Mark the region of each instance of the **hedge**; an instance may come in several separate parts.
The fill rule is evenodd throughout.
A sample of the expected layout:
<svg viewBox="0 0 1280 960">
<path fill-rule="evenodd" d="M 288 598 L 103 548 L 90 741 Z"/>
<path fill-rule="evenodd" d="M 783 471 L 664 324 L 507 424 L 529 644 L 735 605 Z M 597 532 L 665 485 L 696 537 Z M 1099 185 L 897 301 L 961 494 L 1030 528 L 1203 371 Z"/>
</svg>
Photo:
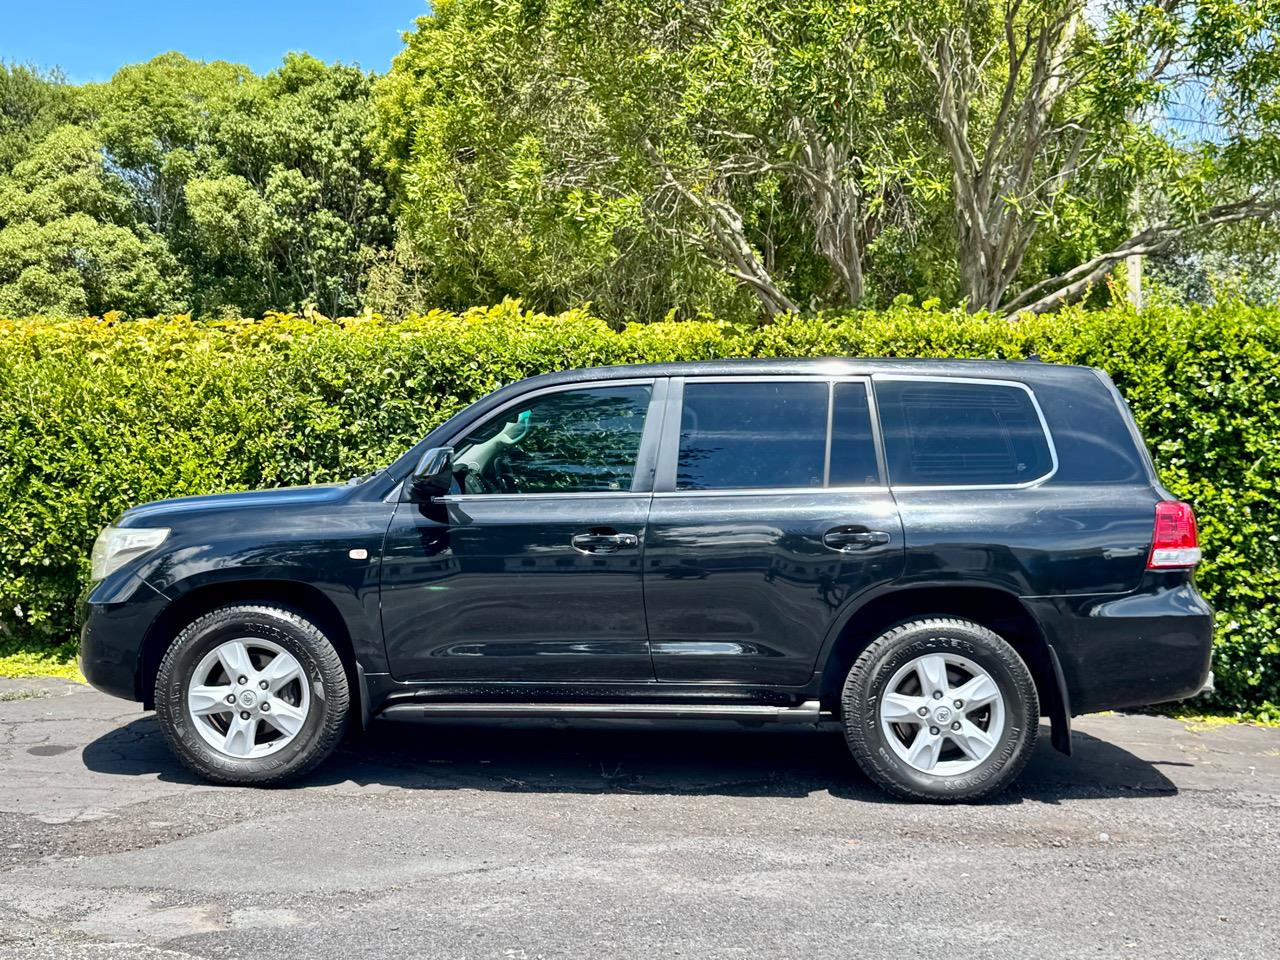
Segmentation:
<svg viewBox="0 0 1280 960">
<path fill-rule="evenodd" d="M 1135 411 L 1168 488 L 1197 507 L 1206 557 L 1197 578 L 1219 613 L 1215 656 L 1219 707 L 1253 716 L 1280 716 L 1280 615 L 1275 598 L 1280 581 L 1280 520 L 1273 505 L 1280 485 L 1280 309 L 1247 307 L 1068 310 L 1052 317 L 1007 320 L 902 306 L 882 312 L 788 320 L 751 328 L 699 321 L 633 325 L 617 331 L 582 311 L 555 316 L 530 315 L 511 303 L 458 315 L 438 312 L 393 323 L 373 316 L 335 320 L 279 315 L 237 322 L 197 323 L 185 317 L 150 320 L 0 321 L 0 653 L 71 648 L 74 601 L 86 580 L 88 549 L 97 531 L 127 505 L 170 496 L 340 479 L 386 464 L 444 418 L 502 383 L 550 369 L 627 362 L 743 356 L 881 356 L 1027 358 L 1100 366 L 1110 372 Z"/>
</svg>

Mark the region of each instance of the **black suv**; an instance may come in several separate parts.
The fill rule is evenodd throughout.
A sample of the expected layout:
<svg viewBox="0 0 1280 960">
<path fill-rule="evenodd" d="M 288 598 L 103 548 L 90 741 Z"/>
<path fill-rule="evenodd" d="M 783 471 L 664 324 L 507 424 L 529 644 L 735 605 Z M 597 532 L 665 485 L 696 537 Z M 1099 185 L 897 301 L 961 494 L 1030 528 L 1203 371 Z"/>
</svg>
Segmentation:
<svg viewBox="0 0 1280 960">
<path fill-rule="evenodd" d="M 550 373 L 504 387 L 445 422 L 386 470 L 345 484 L 167 500 L 128 510 L 98 538 L 84 611 L 80 667 L 98 689 L 154 707 L 171 746 L 186 765 L 218 783 L 271 784 L 302 774 L 328 755 L 349 723 L 364 725 L 374 716 L 696 718 L 814 723 L 835 718 L 865 774 L 892 793 L 912 799 L 974 799 L 1009 784 L 1033 752 L 1042 715 L 1051 719 L 1053 745 L 1068 753 L 1072 714 L 1179 699 L 1199 692 L 1208 680 L 1213 613 L 1192 584 L 1199 551 L 1192 510 L 1163 490 L 1123 399 L 1102 371 L 1033 362 L 828 360 L 657 364 Z"/>
</svg>

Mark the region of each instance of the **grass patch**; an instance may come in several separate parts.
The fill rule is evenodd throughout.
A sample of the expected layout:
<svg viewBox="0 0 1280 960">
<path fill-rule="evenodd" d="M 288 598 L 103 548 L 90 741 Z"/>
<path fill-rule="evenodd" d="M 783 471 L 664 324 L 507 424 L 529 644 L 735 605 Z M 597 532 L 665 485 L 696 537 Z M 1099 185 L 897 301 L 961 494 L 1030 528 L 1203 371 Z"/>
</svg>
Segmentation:
<svg viewBox="0 0 1280 960">
<path fill-rule="evenodd" d="M 19 644 L 12 642 L 0 644 L 0 678 L 22 678 L 55 677 L 85 682 L 76 662 L 77 644 L 74 640 L 55 647 L 35 650 L 22 648 Z"/>
<path fill-rule="evenodd" d="M 1168 705 L 1152 712 L 1179 720 L 1201 729 L 1233 724 L 1246 724 L 1267 727 L 1280 728 L 1280 710 L 1266 705 L 1253 712 L 1243 712 L 1215 711 L 1190 703 Z"/>
<path fill-rule="evenodd" d="M 20 688 L 14 690 L 0 691 L 0 703 L 5 702 L 11 702 L 42 698 L 48 696 L 48 691 L 32 688 Z"/>
</svg>

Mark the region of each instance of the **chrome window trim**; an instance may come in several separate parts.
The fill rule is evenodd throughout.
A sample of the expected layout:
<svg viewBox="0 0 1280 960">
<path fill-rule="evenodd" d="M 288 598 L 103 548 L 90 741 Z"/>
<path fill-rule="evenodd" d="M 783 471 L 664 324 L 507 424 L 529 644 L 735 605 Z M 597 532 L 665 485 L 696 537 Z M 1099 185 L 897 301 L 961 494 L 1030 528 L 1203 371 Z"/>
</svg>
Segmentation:
<svg viewBox="0 0 1280 960">
<path fill-rule="evenodd" d="M 810 496 L 831 494 L 844 495 L 873 492 L 880 493 L 890 493 L 890 487 L 882 485 L 841 486 L 837 487 L 766 487 L 656 491 L 651 495 L 656 498 L 725 496 L 806 495 Z"/>
<path fill-rule="evenodd" d="M 760 374 L 742 375 L 722 374 L 711 376 L 688 376 L 681 378 L 686 385 L 693 384 L 724 382 L 810 382 L 827 383 L 833 380 L 867 380 L 867 375 L 817 374 L 792 374 L 778 373 L 776 374 Z"/>
<path fill-rule="evenodd" d="M 1019 490 L 1039 486 L 1053 477 L 1059 469 L 1059 461 L 1053 437 L 1034 391 L 1026 384 L 1018 381 L 989 378 L 879 373 L 872 373 L 871 383 L 906 381 L 919 382 L 964 383 L 1017 388 L 1027 393 L 1036 414 L 1051 457 L 1050 470 L 1038 478 L 1017 483 L 987 484 L 894 484 L 887 472 L 887 452 L 885 453 L 886 465 L 885 477 L 891 490 L 895 491 L 916 492 L 992 490 Z M 879 407 L 877 402 L 876 419 L 879 423 Z M 886 449 L 882 437 L 881 450 Z"/>
<path fill-rule="evenodd" d="M 442 503 L 460 503 L 480 501 L 520 501 L 540 499 L 555 499 L 560 500 L 575 499 L 624 498 L 648 498 L 654 495 L 648 491 L 568 491 L 564 492 L 546 492 L 522 494 L 501 493 L 489 494 L 451 494 L 435 497 L 433 502 Z"/>
<path fill-rule="evenodd" d="M 494 494 L 451 494 L 434 498 L 437 503 L 458 503 L 479 500 L 522 500 L 536 498 L 584 498 L 651 495 L 653 473 L 650 469 L 648 478 L 642 476 L 642 468 L 648 469 L 644 463 L 648 448 L 661 436 L 653 434 L 655 405 L 666 405 L 666 390 L 659 391 L 658 384 L 667 378 L 653 377 L 595 380 L 551 385 L 522 393 L 489 412 L 482 418 L 452 436 L 446 445 L 453 446 L 472 432 L 482 427 L 509 409 L 545 395 L 571 391 L 642 385 L 649 386 L 651 390 L 635 466 L 632 489 L 624 491 L 574 491 L 519 494 L 500 493 Z M 651 487 L 649 490 L 635 490 L 636 485 Z"/>
<path fill-rule="evenodd" d="M 868 398 L 868 409 L 872 427 L 872 437 L 876 453 L 879 481 L 886 489 L 890 487 L 887 462 L 887 457 L 879 412 L 878 402 L 874 388 L 873 378 L 868 376 L 865 381 Z"/>
</svg>

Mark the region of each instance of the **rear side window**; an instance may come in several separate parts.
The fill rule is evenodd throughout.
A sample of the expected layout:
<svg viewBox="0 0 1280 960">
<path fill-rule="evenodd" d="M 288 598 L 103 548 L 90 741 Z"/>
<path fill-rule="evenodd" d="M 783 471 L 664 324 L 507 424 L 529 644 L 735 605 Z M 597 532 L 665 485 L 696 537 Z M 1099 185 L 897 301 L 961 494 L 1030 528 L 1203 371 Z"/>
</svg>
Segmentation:
<svg viewBox="0 0 1280 960">
<path fill-rule="evenodd" d="M 863 382 L 838 382 L 834 384 L 829 484 L 833 487 L 875 485 L 880 483 L 879 470 L 872 430 L 867 387 Z"/>
<path fill-rule="evenodd" d="M 684 387 L 676 485 L 681 490 L 808 487 L 822 487 L 825 463 L 828 383 L 806 381 L 743 381 L 733 382 L 687 383 Z"/>
<path fill-rule="evenodd" d="M 1070 383 L 1037 390 L 1037 397 L 1051 430 L 1060 467 L 1054 479 L 1064 483 L 1150 483 L 1145 453 L 1131 430 L 1128 413 L 1111 393 L 1108 384 L 1093 374 Z"/>
<path fill-rule="evenodd" d="M 1046 476 L 1054 468 L 1051 449 L 1030 393 L 1020 386 L 956 381 L 881 380 L 875 386 L 891 483 L 898 485 L 981 485 L 1026 483 Z"/>
</svg>

